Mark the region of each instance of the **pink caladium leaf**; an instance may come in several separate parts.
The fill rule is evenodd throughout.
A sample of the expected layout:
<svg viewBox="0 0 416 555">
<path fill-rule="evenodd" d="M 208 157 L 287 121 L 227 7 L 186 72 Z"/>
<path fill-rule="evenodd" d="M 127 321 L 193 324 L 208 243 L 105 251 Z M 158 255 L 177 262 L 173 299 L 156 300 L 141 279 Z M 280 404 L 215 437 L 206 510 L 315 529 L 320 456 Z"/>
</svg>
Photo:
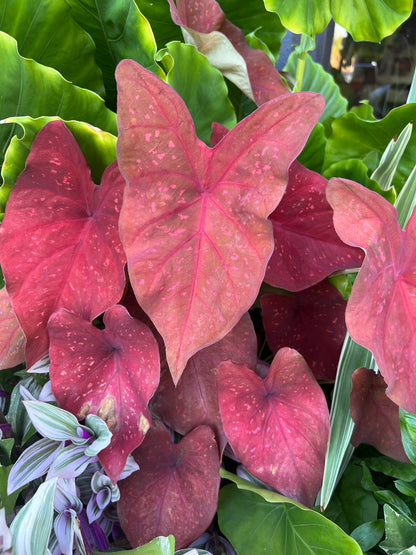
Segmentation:
<svg viewBox="0 0 416 555">
<path fill-rule="evenodd" d="M 316 379 L 327 380 L 335 379 L 339 357 L 346 333 L 345 314 L 346 302 L 334 286 L 326 280 L 318 284 L 290 296 L 281 294 L 266 294 L 261 297 L 262 317 L 263 325 L 267 342 L 272 352 L 276 353 L 279 349 L 285 346 L 293 348 L 300 352 L 311 369 Z"/>
<path fill-rule="evenodd" d="M 325 455 L 329 432 L 329 412 L 324 394 L 302 356 L 294 350 L 285 347 L 277 353 L 264 380 L 254 372 L 241 365 L 237 365 L 229 361 L 221 363 L 218 374 L 218 386 L 220 410 L 226 436 L 236 456 L 250 473 L 283 494 L 301 502 L 308 506 L 312 506 L 322 482 Z"/>
<path fill-rule="evenodd" d="M 404 231 L 397 222 L 397 212 L 391 204 L 378 194 L 354 182 L 344 179 L 334 178 L 329 181 L 327 188 L 327 198 L 334 210 L 334 226 L 342 240 L 349 244 L 363 248 L 366 254 L 363 264 L 353 285 L 346 311 L 346 324 L 352 339 L 372 352 L 379 369 L 387 385 L 386 395 L 401 408 L 412 413 L 416 412 L 416 319 L 416 212 L 411 217 Z"/>
<path fill-rule="evenodd" d="M 333 226 L 333 211 L 325 197 L 326 179 L 295 161 L 290 167 L 288 185 L 281 202 L 269 218 L 272 223 L 275 242 L 274 251 L 267 266 L 265 282 L 273 286 L 291 291 L 298 291 L 313 286 L 335 271 L 360 267 L 363 259 L 363 250 L 346 245 L 338 236 Z"/>
<path fill-rule="evenodd" d="M 401 439 L 401 435 L 399 415 L 399 407 L 386 396 L 385 391 L 387 386 L 382 376 L 367 368 L 358 368 L 352 375 L 352 387 L 350 409 L 355 426 L 351 440 L 352 446 L 357 446 L 362 443 L 373 445 L 381 453 L 402 462 L 410 462 L 405 453 Z"/>
<path fill-rule="evenodd" d="M 17 179 L 9 198 L 0 232 L 1 241 L 0 260 L 13 307 L 27 338 L 26 360 L 28 368 L 48 352 L 47 320 L 57 308 L 63 307 L 91 320 L 119 300 L 123 292 L 125 257 L 118 233 L 118 220 L 124 185 L 124 181 L 115 162 L 106 169 L 99 187 L 92 182 L 87 164 L 74 138 L 62 121 L 52 121 L 45 125 L 35 137 L 24 170 Z"/>
<path fill-rule="evenodd" d="M 25 350 L 26 338 L 13 310 L 7 290 L 4 286 L 0 291 L 0 369 L 11 368 L 25 361 Z"/>
<path fill-rule="evenodd" d="M 89 413 L 96 414 L 104 420 L 113 435 L 110 445 L 99 453 L 100 462 L 113 483 L 117 481 L 125 465 L 128 456 L 142 441 L 150 426 L 151 419 L 147 404 L 158 386 L 160 370 L 158 345 L 150 330 L 141 322 L 131 317 L 122 305 L 114 305 L 104 313 L 105 330 L 101 330 L 66 309 L 60 309 L 51 316 L 48 324 L 50 337 L 50 376 L 53 392 L 60 407 L 73 413 L 79 418 L 84 418 Z"/>
<path fill-rule="evenodd" d="M 323 98 L 313 93 L 289 94 L 262 106 L 232 129 L 214 148 L 210 148 L 197 138 L 191 117 L 184 103 L 175 91 L 154 75 L 131 60 L 124 60 L 117 66 L 119 132 L 117 152 L 120 169 L 127 182 L 120 219 L 120 233 L 127 256 L 130 279 L 139 304 L 151 318 L 165 341 L 167 358 L 173 381 L 177 383 L 189 358 L 199 350 L 221 339 L 233 328 L 255 300 L 273 247 L 272 229 L 267 217 L 280 201 L 286 187 L 288 166 L 300 151 L 322 108 Z"/>
<path fill-rule="evenodd" d="M 172 20 L 182 28 L 186 41 L 192 43 L 206 56 L 212 65 L 222 71 L 226 77 L 235 83 L 247 96 L 252 98 L 258 106 L 289 91 L 283 82 L 279 73 L 266 53 L 262 50 L 250 48 L 241 29 L 231 23 L 216 0 L 206 0 L 202 3 L 198 0 L 169 0 Z"/>
<path fill-rule="evenodd" d="M 250 316 L 246 313 L 239 322 L 222 340 L 200 351 L 191 357 L 176 387 L 166 366 L 162 368 L 160 384 L 156 394 L 151 402 L 151 409 L 168 425 L 180 434 L 185 435 L 198 425 L 209 425 L 215 432 L 221 454 L 226 443 L 219 411 L 217 388 L 216 369 L 223 360 L 232 359 L 235 363 L 244 364 L 249 368 L 255 370 L 257 361 L 257 339 Z"/>
<path fill-rule="evenodd" d="M 120 524 L 132 546 L 135 547 L 146 543 L 155 537 L 173 534 L 175 538 L 175 547 L 179 549 L 187 546 L 204 532 L 210 524 L 216 512 L 220 480 L 218 451 L 213 432 L 208 426 L 197 427 L 176 444 L 171 441 L 168 431 L 161 422 L 156 421 L 142 444 L 134 453 L 134 457 L 141 469 L 119 483 L 121 497 L 117 505 Z"/>
</svg>

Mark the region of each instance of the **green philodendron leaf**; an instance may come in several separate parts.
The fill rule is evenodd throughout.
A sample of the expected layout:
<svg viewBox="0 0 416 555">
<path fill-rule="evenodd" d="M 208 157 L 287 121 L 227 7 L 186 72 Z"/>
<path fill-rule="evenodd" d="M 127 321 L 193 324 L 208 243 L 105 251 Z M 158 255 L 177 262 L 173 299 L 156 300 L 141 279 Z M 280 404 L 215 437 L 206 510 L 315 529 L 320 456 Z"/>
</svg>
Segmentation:
<svg viewBox="0 0 416 555">
<path fill-rule="evenodd" d="M 333 77 L 329 73 L 325 71 L 321 65 L 313 61 L 309 55 L 305 55 L 305 66 L 301 89 L 303 91 L 317 92 L 323 95 L 325 102 L 325 108 L 319 120 L 321 123 L 330 117 L 338 117 L 346 113 L 348 101 L 342 96 L 340 90 Z M 295 76 L 298 57 L 294 51 L 289 57 L 285 70 Z"/>
<path fill-rule="evenodd" d="M 173 535 L 166 536 L 160 536 L 152 540 L 148 543 L 139 547 L 134 549 L 128 550 L 117 551 L 118 555 L 174 555 L 175 540 Z M 104 552 L 94 552 L 93 555 L 105 555 L 110 552 L 108 551 Z"/>
<path fill-rule="evenodd" d="M 116 85 L 114 77 L 115 68 L 119 61 L 125 58 L 133 59 L 149 70 L 163 78 L 163 73 L 154 60 L 156 49 L 156 42 L 150 25 L 133 0 L 99 0 L 65 0 L 72 10 L 72 16 L 82 28 L 90 34 L 96 44 L 96 61 L 102 72 L 106 94 L 106 103 L 111 109 L 116 110 Z"/>
<path fill-rule="evenodd" d="M 386 456 L 381 456 L 377 457 L 364 458 L 364 462 L 371 470 L 385 474 L 394 478 L 410 482 L 416 479 L 416 465 L 397 461 Z"/>
<path fill-rule="evenodd" d="M 161 61 L 166 69 L 166 82 L 178 92 L 185 102 L 192 116 L 198 137 L 209 145 L 211 136 L 213 122 L 219 122 L 230 130 L 236 123 L 236 117 L 233 106 L 228 98 L 228 90 L 221 72 L 210 65 L 206 57 L 196 50 L 194 46 L 175 41 L 168 44 L 166 48 L 158 53 L 157 59 Z"/>
<path fill-rule="evenodd" d="M 341 161 L 352 159 L 362 160 L 369 170 L 374 171 L 379 164 L 382 154 L 393 137 L 399 134 L 408 123 L 416 120 L 416 103 L 404 105 L 394 109 L 382 120 L 363 119 L 352 111 L 337 119 L 332 122 L 332 132 L 327 142 L 323 169 L 327 170 L 331 165 Z M 404 182 L 413 169 L 416 156 L 416 131 L 413 130 L 409 143 L 402 157 L 392 183 L 399 192 Z"/>
<path fill-rule="evenodd" d="M 377 520 L 378 505 L 372 493 L 363 488 L 361 484 L 363 473 L 361 466 L 351 463 L 346 469 L 338 485 L 324 514 L 328 518 L 335 522 L 345 531 L 349 533 L 365 521 Z"/>
<path fill-rule="evenodd" d="M 404 500 L 392 491 L 388 490 L 380 490 L 374 493 L 374 495 L 381 505 L 387 504 L 399 514 L 407 518 L 411 521 L 413 520 L 412 516 L 412 512 Z"/>
<path fill-rule="evenodd" d="M 401 434 L 404 449 L 410 461 L 416 464 L 416 415 L 411 414 L 406 412 L 401 408 L 399 411 Z"/>
<path fill-rule="evenodd" d="M 317 512 L 307 509 L 303 509 L 291 503 L 270 503 L 253 491 L 241 490 L 235 484 L 230 484 L 221 489 L 219 495 L 218 515 L 220 529 L 229 540 L 239 555 L 251 555 L 259 553 L 266 553 L 270 555 L 292 554 L 301 553 L 307 555 L 357 555 L 362 553 L 357 543 L 345 533 L 335 524 Z"/>
<path fill-rule="evenodd" d="M 18 124 L 17 130 L 23 129 L 23 134 L 20 139 L 16 134 L 12 139 L 5 155 L 1 173 L 3 184 L 0 188 L 0 212 L 4 212 L 4 207 L 11 189 L 15 182 L 17 177 L 23 169 L 34 138 L 37 133 L 47 122 L 61 118 L 55 117 L 41 117 L 36 119 L 29 117 L 14 117 L 3 120 L 3 124 Z M 116 159 L 116 136 L 84 122 L 74 121 L 65 121 L 65 124 L 74 136 L 84 155 L 91 170 L 91 177 L 95 183 L 100 183 L 102 173 L 107 166 Z"/>
<path fill-rule="evenodd" d="M 413 4 L 413 0 L 331 0 L 331 11 L 335 22 L 345 28 L 351 35 L 354 41 L 363 41 L 380 42 L 383 38 L 392 34 L 410 15 L 412 10 Z"/>
<path fill-rule="evenodd" d="M 394 188 L 384 191 L 380 188 L 379 184 L 368 176 L 368 168 L 361 160 L 355 159 L 351 159 L 349 160 L 344 160 L 333 164 L 326 169 L 323 174 L 328 180 L 333 177 L 341 177 L 352 180 L 361 184 L 383 196 L 387 200 L 394 205 L 396 198 L 396 193 Z"/>
<path fill-rule="evenodd" d="M 385 529 L 384 520 L 380 519 L 364 523 L 359 526 L 351 533 L 351 537 L 353 537 L 361 547 L 362 551 L 366 552 L 376 545 L 382 538 L 384 534 Z"/>
<path fill-rule="evenodd" d="M 135 0 L 135 3 L 141 12 L 149 22 L 152 28 L 156 41 L 158 49 L 163 48 L 169 42 L 183 39 L 182 33 L 179 26 L 178 26 L 172 21 L 169 4 L 167 0 Z"/>
<path fill-rule="evenodd" d="M 260 40 L 265 43 L 275 59 L 276 59 L 279 53 L 282 38 L 286 31 L 277 14 L 266 10 L 262 2 L 255 0 L 246 0 L 242 2 L 239 0 L 220 0 L 221 7 L 224 11 L 228 20 L 241 29 L 245 35 L 253 33 Z M 258 46 L 251 45 L 256 49 Z"/>
<path fill-rule="evenodd" d="M 321 173 L 321 170 L 323 163 L 327 138 L 326 138 L 324 126 L 318 122 L 312 131 L 308 139 L 304 148 L 298 157 L 298 161 L 309 169 L 316 172 Z"/>
<path fill-rule="evenodd" d="M 104 95 L 104 87 L 101 72 L 95 62 L 94 56 L 95 46 L 91 37 L 72 19 L 69 8 L 65 0 L 0 0 L 0 30 L 14 37 L 18 42 L 20 54 L 27 58 L 31 58 L 39 63 L 57 70 L 68 80 L 81 87 L 93 90 L 99 95 Z"/>
<path fill-rule="evenodd" d="M 331 19 L 330 4 L 330 0 L 264 0 L 264 4 L 267 10 L 272 11 L 278 14 L 284 26 L 294 33 L 313 36 L 323 31 Z"/>
<path fill-rule="evenodd" d="M 56 479 L 51 479 L 41 484 L 32 498 L 23 507 L 16 515 L 10 527 L 12 533 L 13 543 L 13 549 L 16 554 L 37 555 L 46 553 L 48 543 L 51 530 L 54 511 L 53 502 L 56 486 Z"/>
<path fill-rule="evenodd" d="M 117 134 L 116 114 L 106 108 L 103 100 L 93 92 L 76 86 L 63 78 L 60 73 L 55 70 L 42 65 L 32 60 L 24 58 L 19 54 L 15 39 L 0 31 L 0 64 L 2 68 L 0 75 L 0 119 L 17 116 L 30 116 L 34 118 L 42 116 L 59 116 L 66 120 L 84 121 L 113 134 Z M 16 132 L 14 125 L 5 125 L 0 127 L 0 161 L 2 162 L 4 154 L 11 138 Z"/>
<path fill-rule="evenodd" d="M 396 555 L 416 545 L 416 525 L 403 516 L 399 514 L 392 508 L 388 504 L 384 505 L 385 529 L 386 538 L 379 546 L 389 555 Z"/>
</svg>

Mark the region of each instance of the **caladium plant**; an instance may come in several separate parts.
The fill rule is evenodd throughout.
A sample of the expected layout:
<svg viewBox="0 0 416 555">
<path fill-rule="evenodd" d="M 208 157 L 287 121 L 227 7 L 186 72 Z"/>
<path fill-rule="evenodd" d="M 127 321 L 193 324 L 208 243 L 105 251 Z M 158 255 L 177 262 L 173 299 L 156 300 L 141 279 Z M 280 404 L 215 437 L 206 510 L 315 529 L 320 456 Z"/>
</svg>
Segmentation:
<svg viewBox="0 0 416 555">
<path fill-rule="evenodd" d="M 318 83 L 305 93 L 302 81 L 306 36 L 297 55 L 295 88 L 274 68 L 284 21 L 294 23 L 280 2 L 257 2 L 177 0 L 101 2 L 70 0 L 50 6 L 15 0 L 19 15 L 11 22 L 12 2 L 5 2 L 0 36 L 9 69 L 0 80 L 2 130 L 23 128 L 23 137 L 1 135 L 4 156 L 0 202 L 5 211 L 0 230 L 0 369 L 0 430 L 0 504 L 6 509 L 0 532 L 17 549 L 58 553 L 139 546 L 173 555 L 172 534 L 177 549 L 221 545 L 229 554 L 252 555 L 253 544 L 263 553 L 299 552 L 301 544 L 320 554 L 331 542 L 335 553 L 359 553 L 381 541 L 380 525 L 366 522 L 366 533 L 345 526 L 347 508 L 320 515 L 312 510 L 322 483 L 330 428 L 331 388 L 343 366 L 345 332 L 374 355 L 380 374 L 368 368 L 352 368 L 351 415 L 355 423 L 352 445 L 371 445 L 384 455 L 360 461 L 372 504 L 384 503 L 390 527 L 403 516 L 414 523 L 405 502 L 412 498 L 414 449 L 411 412 L 415 412 L 413 364 L 412 221 L 401 231 L 392 206 L 380 194 L 349 180 L 325 178 L 334 174 L 337 125 L 344 125 L 345 99 L 337 103 L 340 113 L 324 109 L 327 81 L 332 95 L 341 97 L 335 84 L 320 68 Z M 48 20 L 47 30 L 57 17 L 64 28 L 57 36 L 63 47 L 56 65 L 40 20 Z M 371 481 L 380 464 L 402 480 L 383 492 Z M 76 67 L 64 46 L 68 34 L 86 47 Z M 409 13 L 408 1 L 399 9 L 381 13 L 393 29 Z M 50 102 L 29 93 L 39 81 L 50 84 Z M 378 190 L 372 160 L 364 170 L 363 182 Z M 19 23 L 20 14 L 33 22 L 26 38 Z M 22 99 L 9 75 L 22 74 Z M 92 453 L 90 444 L 94 434 L 106 439 Z M 397 122 L 410 118 L 412 107 L 404 107 Z M 316 525 L 326 538 L 320 542 L 309 529 Z M 44 525 L 30 510 L 40 511 L 45 502 Z M 49 415 L 47 426 L 39 426 L 40 415 Z M 385 547 L 394 541 L 386 527 Z M 399 172 L 409 169 L 406 155 Z M 10 496 L 2 501 L 7 480 Z M 304 32 L 304 19 L 299 15 L 298 27 Z M 373 121 L 360 122 L 357 133 Z M 348 466 L 344 481 L 356 471 Z M 221 476 L 235 485 L 222 486 Z M 416 140 L 409 131 L 410 149 Z M 339 6 L 330 7 L 338 18 Z"/>
</svg>

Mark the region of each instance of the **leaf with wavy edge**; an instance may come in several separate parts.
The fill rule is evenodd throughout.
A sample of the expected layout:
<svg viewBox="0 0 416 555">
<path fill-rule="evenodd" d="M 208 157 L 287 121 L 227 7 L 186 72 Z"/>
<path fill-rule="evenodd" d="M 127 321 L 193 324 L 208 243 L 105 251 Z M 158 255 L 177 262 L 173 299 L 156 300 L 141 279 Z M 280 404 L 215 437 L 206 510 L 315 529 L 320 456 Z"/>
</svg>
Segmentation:
<svg viewBox="0 0 416 555">
<path fill-rule="evenodd" d="M 120 169 L 127 182 L 120 220 L 120 231 L 128 262 L 130 280 L 140 305 L 151 318 L 165 341 L 168 363 L 173 379 L 176 384 L 189 358 L 199 350 L 219 340 L 229 332 L 253 303 L 257 295 L 273 245 L 271 226 L 266 218 L 279 202 L 286 186 L 288 166 L 300 151 L 322 108 L 322 97 L 311 93 L 290 94 L 265 104 L 236 126 L 212 150 L 197 138 L 191 118 L 181 98 L 168 86 L 155 76 L 134 62 L 124 59 L 117 68 L 119 96 L 117 155 Z"/>
<path fill-rule="evenodd" d="M 334 223 L 336 231 L 346 243 L 363 248 L 367 255 L 353 285 L 346 311 L 346 324 L 352 339 L 372 352 L 378 367 L 387 385 L 386 395 L 394 402 L 408 412 L 416 413 L 416 379 L 414 369 L 416 365 L 416 233 L 416 215 L 414 211 L 404 231 L 398 225 L 396 209 L 381 196 L 352 181 L 333 177 L 327 185 L 327 198 L 334 210 Z"/>
<path fill-rule="evenodd" d="M 51 316 L 48 326 L 50 337 L 50 375 L 53 392 L 60 406 L 81 418 L 90 413 L 96 414 L 106 422 L 108 427 L 113 434 L 110 445 L 98 454 L 100 461 L 111 480 L 116 483 L 125 466 L 128 455 L 141 443 L 150 426 L 151 418 L 147 406 L 159 383 L 159 352 L 157 342 L 148 328 L 141 322 L 131 317 L 122 305 L 114 305 L 105 312 L 104 317 L 105 330 L 99 330 L 88 322 L 64 309 L 60 309 Z"/>
<path fill-rule="evenodd" d="M 281 493 L 312 507 L 322 481 L 325 454 L 329 432 L 329 413 L 325 397 L 302 356 L 294 350 L 285 347 L 277 353 L 264 380 L 243 365 L 237 365 L 229 361 L 221 363 L 218 374 L 218 390 L 220 410 L 225 434 L 236 456 L 250 473 Z"/>
<path fill-rule="evenodd" d="M 25 361 L 25 351 L 26 339 L 22 329 L 13 310 L 7 290 L 4 286 L 0 291 L 0 369 L 11 368 Z"/>
<path fill-rule="evenodd" d="M 1 240 L 0 259 L 12 305 L 27 338 L 26 361 L 29 368 L 48 352 L 47 322 L 50 315 L 61 306 L 92 320 L 121 298 L 125 281 L 124 271 L 125 259 L 118 232 L 118 217 L 125 183 L 114 161 L 103 174 L 101 186 L 94 185 L 90 177 L 90 170 L 73 136 L 61 121 L 52 121 L 43 127 L 34 140 L 25 168 L 18 178 L 10 195 L 0 233 Z"/>
</svg>

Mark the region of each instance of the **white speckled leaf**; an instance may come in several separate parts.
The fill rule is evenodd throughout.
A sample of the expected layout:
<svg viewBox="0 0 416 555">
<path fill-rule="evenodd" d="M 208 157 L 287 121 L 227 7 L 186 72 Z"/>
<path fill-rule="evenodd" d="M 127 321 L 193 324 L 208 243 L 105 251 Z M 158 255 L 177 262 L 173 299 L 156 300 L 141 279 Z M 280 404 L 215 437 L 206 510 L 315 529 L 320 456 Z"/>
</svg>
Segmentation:
<svg viewBox="0 0 416 555">
<path fill-rule="evenodd" d="M 212 149 L 197 139 L 191 117 L 180 97 L 169 86 L 133 61 L 125 60 L 119 64 L 116 74 L 119 92 L 118 109 L 119 136 L 117 146 L 118 164 L 127 184 L 120 219 L 120 234 L 127 255 L 130 279 L 138 301 L 157 327 L 166 344 L 167 359 L 174 382 L 178 381 L 189 358 L 202 348 L 219 340 L 229 332 L 253 303 L 260 287 L 273 246 L 272 227 L 267 217 L 280 201 L 286 187 L 288 167 L 301 150 L 322 109 L 322 97 L 311 93 L 288 94 L 265 104 L 237 125 Z"/>
</svg>

